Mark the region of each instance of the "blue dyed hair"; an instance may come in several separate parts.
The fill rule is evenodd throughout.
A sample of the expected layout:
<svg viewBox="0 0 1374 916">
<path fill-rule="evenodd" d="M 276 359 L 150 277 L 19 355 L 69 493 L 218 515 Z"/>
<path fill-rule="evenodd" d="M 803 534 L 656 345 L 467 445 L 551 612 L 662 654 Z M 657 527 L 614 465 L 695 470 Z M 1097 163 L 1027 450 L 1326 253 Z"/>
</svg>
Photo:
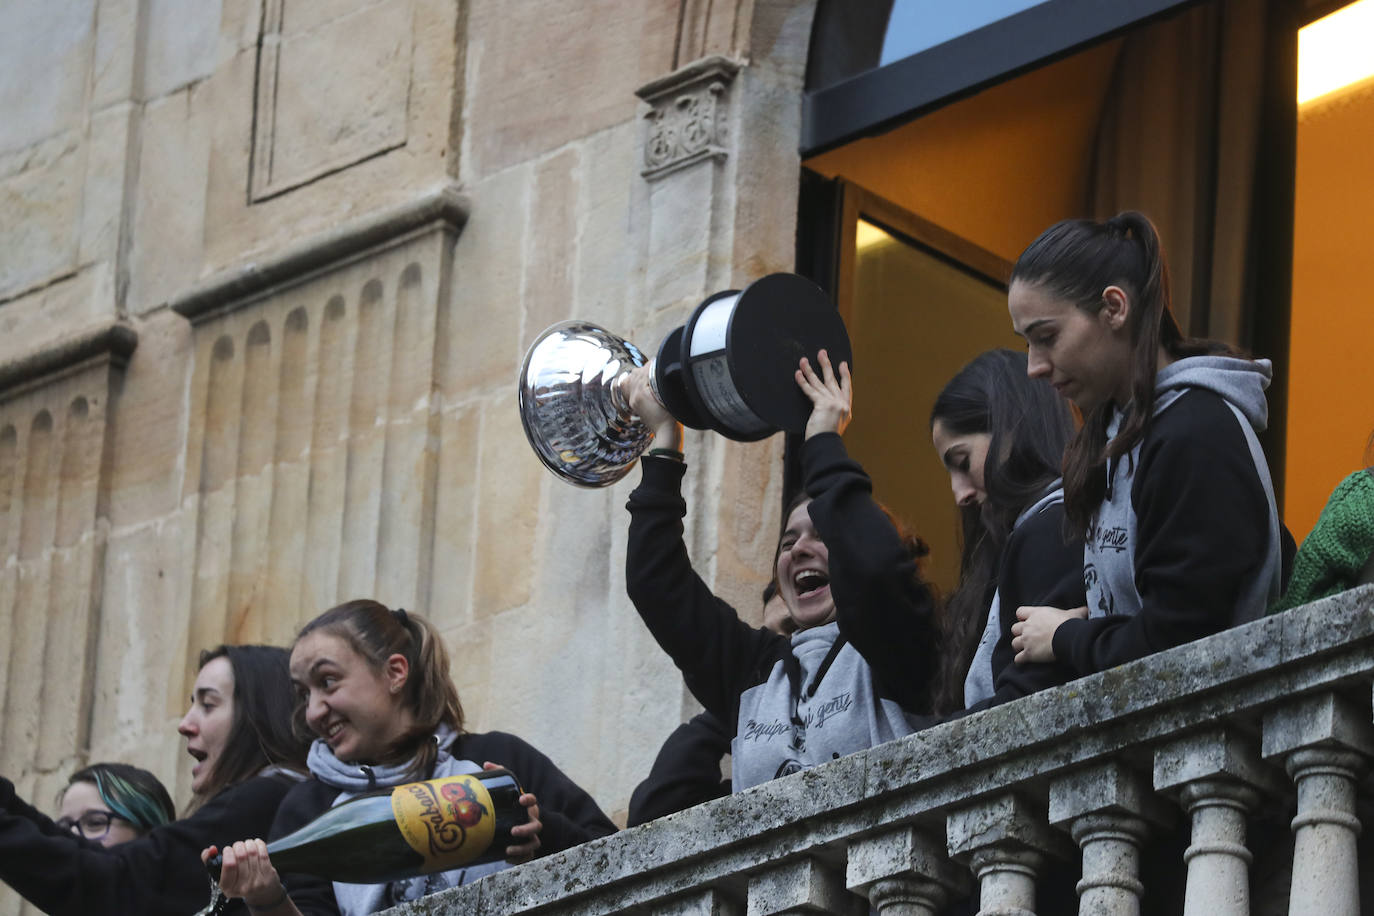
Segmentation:
<svg viewBox="0 0 1374 916">
<path fill-rule="evenodd" d="M 175 820 L 175 809 L 169 794 L 157 777 L 144 769 L 121 763 L 97 763 L 76 771 L 69 780 L 68 786 L 78 782 L 86 782 L 94 784 L 100 797 L 113 814 L 133 825 L 140 834 Z"/>
</svg>

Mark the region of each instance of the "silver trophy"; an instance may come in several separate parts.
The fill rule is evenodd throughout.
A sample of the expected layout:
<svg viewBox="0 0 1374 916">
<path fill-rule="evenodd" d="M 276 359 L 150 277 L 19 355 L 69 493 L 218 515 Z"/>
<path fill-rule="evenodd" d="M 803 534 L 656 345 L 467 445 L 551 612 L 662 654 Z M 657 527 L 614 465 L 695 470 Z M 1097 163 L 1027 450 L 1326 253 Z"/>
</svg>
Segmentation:
<svg viewBox="0 0 1374 916">
<path fill-rule="evenodd" d="M 653 391 L 673 417 L 690 428 L 712 429 L 735 441 L 757 441 L 780 430 L 802 433 L 812 405 L 796 384 L 794 374 L 803 355 L 815 362 L 818 350 L 825 348 L 834 364 L 853 359 L 845 326 L 823 290 L 795 274 L 775 274 L 757 280 L 742 291 L 719 292 L 699 305 L 685 324 L 668 333 L 652 362 Z M 647 361 L 637 346 L 592 323 L 567 320 L 545 330 L 527 351 L 519 381 L 519 407 L 526 436 L 542 462 L 561 478 L 585 487 L 606 487 L 623 477 L 652 440 L 652 433 L 631 410 L 622 389 L 625 376 Z"/>
</svg>

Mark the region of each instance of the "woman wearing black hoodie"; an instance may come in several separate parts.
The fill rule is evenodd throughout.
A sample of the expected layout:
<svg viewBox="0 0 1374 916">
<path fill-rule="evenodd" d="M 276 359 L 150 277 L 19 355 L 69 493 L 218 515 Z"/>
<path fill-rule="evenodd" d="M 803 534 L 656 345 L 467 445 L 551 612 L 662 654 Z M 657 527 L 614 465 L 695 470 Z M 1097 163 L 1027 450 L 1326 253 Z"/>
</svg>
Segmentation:
<svg viewBox="0 0 1374 916">
<path fill-rule="evenodd" d="M 685 471 L 680 427 L 654 397 L 644 368 L 631 373 L 627 392 L 632 408 L 655 432 L 655 447 L 641 461 L 643 480 L 631 495 L 626 571 L 628 593 L 651 632 L 681 670 L 688 687 L 728 731 L 731 740 L 733 786 L 736 791 L 908 734 L 931 708 L 931 687 L 938 642 L 934 597 L 917 575 L 917 560 L 925 548 L 899 531 L 871 495 L 871 480 L 845 450 L 839 432 L 848 422 L 851 391 L 847 365 L 833 367 L 822 350 L 815 368 L 802 359 L 796 381 L 813 403 L 802 453 L 805 491 L 789 506 L 775 556 L 774 573 L 795 631 L 790 637 L 748 625 L 694 573 L 682 536 L 686 506 L 680 490 Z"/>
<path fill-rule="evenodd" d="M 1279 520 L 1267 463 L 1256 436 L 1266 426 L 1270 362 L 1243 358 L 1222 343 L 1185 339 L 1171 311 L 1166 259 L 1153 225 L 1140 213 L 1129 211 L 1105 221 L 1073 220 L 1053 225 L 1025 250 L 1014 268 L 1008 298 L 1014 330 L 1029 343 L 1029 376 L 1045 379 L 1081 409 L 1086 421 L 1065 455 L 1065 510 L 1071 526 L 1084 535 L 1084 580 L 1089 618 L 1075 619 L 1056 607 L 1021 607 L 1013 630 L 1017 662 L 1056 660 L 1084 676 L 1257 618 L 1280 591 L 1284 549 L 1292 544 Z"/>
</svg>

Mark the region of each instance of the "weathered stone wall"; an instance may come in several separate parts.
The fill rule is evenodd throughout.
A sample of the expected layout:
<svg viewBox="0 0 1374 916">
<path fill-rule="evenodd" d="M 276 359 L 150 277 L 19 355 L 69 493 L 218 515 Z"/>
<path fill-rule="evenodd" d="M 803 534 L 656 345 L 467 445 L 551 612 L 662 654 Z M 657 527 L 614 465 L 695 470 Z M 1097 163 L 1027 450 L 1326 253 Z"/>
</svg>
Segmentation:
<svg viewBox="0 0 1374 916">
<path fill-rule="evenodd" d="M 549 753 L 615 813 L 690 701 L 623 596 L 624 500 L 637 475 L 604 493 L 575 490 L 551 479 L 524 444 L 513 387 L 523 349 L 547 323 L 574 316 L 595 320 L 650 348 L 706 294 L 792 265 L 801 83 L 813 2 L 668 0 L 647 4 L 416 0 L 14 0 L 0 12 L 0 465 L 0 770 L 43 806 L 75 765 L 119 758 L 155 769 L 187 800 L 187 760 L 176 732 L 199 649 L 224 641 L 285 641 L 299 624 L 338 599 L 366 595 L 428 613 L 444 631 L 473 727 L 516 731 Z M 769 561 L 780 486 L 780 442 L 746 446 L 690 436 L 689 543 L 701 571 L 750 614 Z"/>
</svg>

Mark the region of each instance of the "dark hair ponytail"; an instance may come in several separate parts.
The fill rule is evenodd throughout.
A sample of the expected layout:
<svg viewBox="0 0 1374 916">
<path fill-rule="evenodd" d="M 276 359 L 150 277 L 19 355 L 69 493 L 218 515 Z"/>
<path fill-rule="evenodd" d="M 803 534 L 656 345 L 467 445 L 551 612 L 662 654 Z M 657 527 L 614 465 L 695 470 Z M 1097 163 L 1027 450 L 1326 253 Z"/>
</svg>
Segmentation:
<svg viewBox="0 0 1374 916">
<path fill-rule="evenodd" d="M 447 651 L 437 630 L 424 618 L 401 609 L 392 610 L 374 600 L 358 599 L 333 607 L 310 622 L 298 633 L 297 640 L 316 630 L 341 638 L 375 670 L 381 670 L 390 656 L 400 654 L 407 660 L 409 672 L 404 688 L 403 698 L 414 718 L 414 726 L 382 762 L 396 762 L 414 758 L 408 774 L 414 778 L 429 778 L 437 758 L 438 748 L 432 736 L 440 724 L 446 724 L 459 734 L 463 732 L 464 716 L 456 687 L 451 678 Z M 298 705 L 296 712 L 297 728 L 309 733 L 304 721 L 304 705 Z"/>
<path fill-rule="evenodd" d="M 1047 383 L 1027 377 L 1027 354 L 1001 348 L 980 354 L 960 370 L 941 390 L 930 413 L 931 428 L 938 421 L 952 435 L 989 434 L 990 440 L 983 475 L 987 498 L 981 506 L 961 506 L 962 542 L 959 585 L 945 603 L 943 647 L 936 682 L 936 712 L 950 712 L 963 708 L 963 681 L 978 645 L 981 624 L 995 588 L 1000 555 L 1019 515 L 1057 478 L 1066 445 L 1074 434 L 1074 418 L 1068 405 Z"/>
<path fill-rule="evenodd" d="M 1174 358 L 1212 353 L 1236 354 L 1232 348 L 1219 342 L 1185 338 L 1172 312 L 1168 263 L 1154 225 L 1138 211 L 1125 211 L 1105 221 L 1065 220 L 1050 227 L 1023 252 L 1012 271 L 1011 282 L 1032 285 L 1093 315 L 1103 307 L 1105 289 L 1114 285 L 1125 291 L 1131 304 L 1126 323 L 1132 348 L 1129 404 L 1100 403 L 1085 416 L 1083 427 L 1068 446 L 1064 461 L 1065 512 L 1072 526 L 1083 534 L 1106 493 L 1106 462 L 1127 453 L 1145 436 L 1151 424 L 1159 350 Z M 1119 432 L 1108 441 L 1107 431 L 1114 405 L 1125 413 Z"/>
</svg>

